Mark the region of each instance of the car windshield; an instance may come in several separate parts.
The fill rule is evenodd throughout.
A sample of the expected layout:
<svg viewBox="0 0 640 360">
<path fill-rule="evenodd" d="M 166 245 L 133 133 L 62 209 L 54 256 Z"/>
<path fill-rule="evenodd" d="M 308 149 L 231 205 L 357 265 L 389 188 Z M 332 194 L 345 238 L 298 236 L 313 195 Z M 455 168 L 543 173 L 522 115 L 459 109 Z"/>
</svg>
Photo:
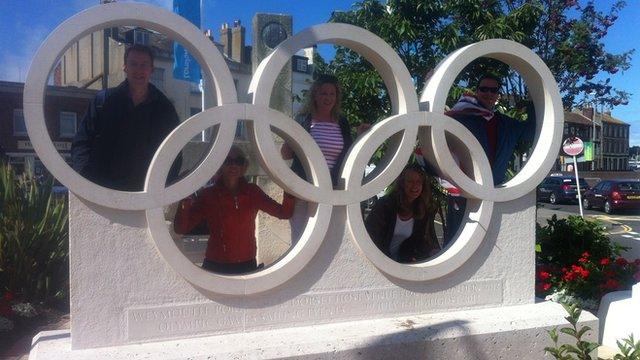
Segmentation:
<svg viewBox="0 0 640 360">
<path fill-rule="evenodd" d="M 621 192 L 622 191 L 640 190 L 640 182 L 622 182 L 618 184 L 618 187 Z"/>
</svg>

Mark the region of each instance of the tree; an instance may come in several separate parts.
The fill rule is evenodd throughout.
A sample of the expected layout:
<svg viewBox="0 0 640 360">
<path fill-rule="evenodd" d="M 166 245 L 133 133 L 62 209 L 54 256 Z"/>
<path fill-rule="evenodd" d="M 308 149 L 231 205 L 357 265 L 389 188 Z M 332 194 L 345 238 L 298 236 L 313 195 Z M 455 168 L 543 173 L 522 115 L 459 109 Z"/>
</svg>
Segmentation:
<svg viewBox="0 0 640 360">
<path fill-rule="evenodd" d="M 364 0 L 353 5 L 352 10 L 333 13 L 329 21 L 352 24 L 368 29 L 386 41 L 397 51 L 412 75 L 417 91 L 421 90 L 427 73 L 445 56 L 456 49 L 471 43 L 491 38 L 502 38 L 520 42 L 533 50 L 547 63 L 558 82 L 566 110 L 587 102 L 592 98 L 611 107 L 627 103 L 629 94 L 612 87 L 608 76 L 629 68 L 630 57 L 633 50 L 618 54 L 606 53 L 602 40 L 626 3 L 617 0 L 607 12 L 597 11 L 592 0 L 583 5 L 577 0 L 432 0 L 389 0 L 385 3 L 375 0 Z M 353 123 L 372 122 L 389 115 L 390 103 L 380 76 L 362 56 L 344 47 L 337 47 L 335 58 L 327 63 L 320 59 L 316 62 L 318 71 L 334 73 L 346 86 L 343 106 L 347 118 Z M 450 94 L 450 103 L 456 101 L 463 88 L 472 86 L 479 75 L 490 69 L 507 79 L 504 90 L 509 96 L 502 97 L 516 103 L 527 96 L 526 87 L 519 75 L 498 61 L 483 58 L 475 61 L 462 72 Z"/>
</svg>

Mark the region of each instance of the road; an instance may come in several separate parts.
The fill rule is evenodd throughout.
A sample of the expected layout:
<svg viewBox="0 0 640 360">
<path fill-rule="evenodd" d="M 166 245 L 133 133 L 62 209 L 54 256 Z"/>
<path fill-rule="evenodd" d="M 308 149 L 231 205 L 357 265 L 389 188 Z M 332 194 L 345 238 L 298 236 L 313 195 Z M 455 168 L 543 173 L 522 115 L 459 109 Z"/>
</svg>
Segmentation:
<svg viewBox="0 0 640 360">
<path fill-rule="evenodd" d="M 606 231 L 611 240 L 623 246 L 631 247 L 624 255 L 626 259 L 633 260 L 640 257 L 640 212 L 628 212 L 609 215 L 597 210 L 584 210 L 584 214 L 586 218 L 594 219 L 600 221 L 606 227 Z M 578 204 L 553 204 L 538 202 L 537 221 L 542 226 L 546 225 L 546 219 L 549 219 L 554 214 L 561 218 L 571 215 L 580 215 Z"/>
</svg>

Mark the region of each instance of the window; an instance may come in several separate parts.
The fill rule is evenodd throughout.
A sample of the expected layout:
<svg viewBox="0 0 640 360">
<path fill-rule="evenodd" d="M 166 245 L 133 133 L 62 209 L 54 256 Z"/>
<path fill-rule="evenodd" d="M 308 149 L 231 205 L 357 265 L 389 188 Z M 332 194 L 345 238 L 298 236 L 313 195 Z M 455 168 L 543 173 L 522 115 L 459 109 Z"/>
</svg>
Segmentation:
<svg viewBox="0 0 640 360">
<path fill-rule="evenodd" d="M 134 44 L 148 45 L 149 43 L 149 33 L 146 31 L 137 29 L 135 30 L 134 31 Z"/>
<path fill-rule="evenodd" d="M 159 89 L 164 89 L 164 73 L 165 69 L 161 68 L 154 67 L 153 71 L 151 75 L 150 82 Z"/>
<path fill-rule="evenodd" d="M 75 136 L 77 129 L 77 117 L 76 113 L 72 112 L 60 112 L 59 123 L 59 136 L 62 138 L 72 138 Z"/>
<path fill-rule="evenodd" d="M 13 135 L 27 135 L 27 132 L 22 109 L 14 109 L 13 112 Z"/>
<path fill-rule="evenodd" d="M 304 72 L 305 74 L 308 70 L 308 62 L 306 58 L 296 58 L 295 64 L 295 68 L 294 69 L 299 72 Z"/>
</svg>

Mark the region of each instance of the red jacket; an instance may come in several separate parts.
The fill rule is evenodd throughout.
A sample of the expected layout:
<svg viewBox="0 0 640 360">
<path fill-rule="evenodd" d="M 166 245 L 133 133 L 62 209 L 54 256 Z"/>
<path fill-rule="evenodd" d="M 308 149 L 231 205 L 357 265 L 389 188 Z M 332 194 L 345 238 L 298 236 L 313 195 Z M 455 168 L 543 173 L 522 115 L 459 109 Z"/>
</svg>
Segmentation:
<svg viewBox="0 0 640 360">
<path fill-rule="evenodd" d="M 176 233 L 181 234 L 188 233 L 203 220 L 207 221 L 210 233 L 206 251 L 205 259 L 220 263 L 236 263 L 249 261 L 255 259 L 256 255 L 255 220 L 259 209 L 271 215 L 285 220 L 292 216 L 295 202 L 295 198 L 285 192 L 282 205 L 278 204 L 261 190 L 257 185 L 248 183 L 242 180 L 235 196 L 220 182 L 209 188 L 205 188 L 195 200 L 181 200 L 175 217 L 174 226 Z"/>
</svg>

